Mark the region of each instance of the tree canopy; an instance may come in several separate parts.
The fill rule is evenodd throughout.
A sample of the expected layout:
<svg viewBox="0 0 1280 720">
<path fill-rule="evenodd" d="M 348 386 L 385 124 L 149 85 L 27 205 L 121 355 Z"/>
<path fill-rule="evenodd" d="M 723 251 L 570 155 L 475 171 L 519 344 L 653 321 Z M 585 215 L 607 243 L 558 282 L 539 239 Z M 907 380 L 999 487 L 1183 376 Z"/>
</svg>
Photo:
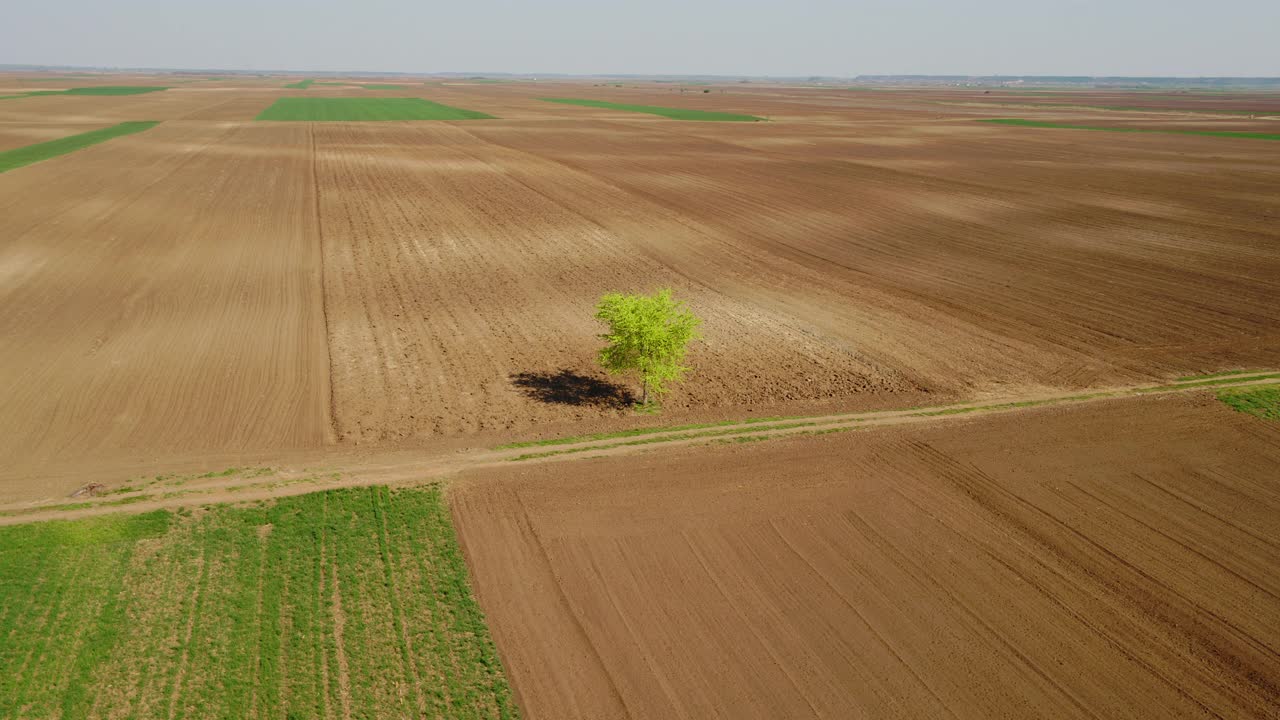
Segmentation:
<svg viewBox="0 0 1280 720">
<path fill-rule="evenodd" d="M 641 404 L 648 404 L 650 393 L 658 397 L 670 390 L 669 385 L 679 380 L 688 369 L 683 364 L 690 343 L 700 337 L 697 329 L 701 322 L 683 302 L 675 300 L 670 289 L 660 289 L 652 295 L 609 294 L 602 297 L 597 307 L 596 318 L 608 324 L 608 331 L 600 336 L 608 343 L 599 353 L 600 364 L 611 374 L 638 371 L 642 385 Z"/>
</svg>

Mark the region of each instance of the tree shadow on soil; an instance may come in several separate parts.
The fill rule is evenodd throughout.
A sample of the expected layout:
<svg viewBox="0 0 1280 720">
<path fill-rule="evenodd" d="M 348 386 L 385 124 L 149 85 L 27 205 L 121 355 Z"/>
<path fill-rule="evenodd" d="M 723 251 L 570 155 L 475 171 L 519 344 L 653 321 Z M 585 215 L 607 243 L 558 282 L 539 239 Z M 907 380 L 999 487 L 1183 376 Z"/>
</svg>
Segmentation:
<svg viewBox="0 0 1280 720">
<path fill-rule="evenodd" d="M 510 375 L 511 382 L 528 397 L 544 403 L 607 408 L 622 408 L 634 405 L 637 399 L 630 390 L 623 386 L 606 380 L 581 374 L 566 368 L 550 372 L 524 372 Z"/>
</svg>

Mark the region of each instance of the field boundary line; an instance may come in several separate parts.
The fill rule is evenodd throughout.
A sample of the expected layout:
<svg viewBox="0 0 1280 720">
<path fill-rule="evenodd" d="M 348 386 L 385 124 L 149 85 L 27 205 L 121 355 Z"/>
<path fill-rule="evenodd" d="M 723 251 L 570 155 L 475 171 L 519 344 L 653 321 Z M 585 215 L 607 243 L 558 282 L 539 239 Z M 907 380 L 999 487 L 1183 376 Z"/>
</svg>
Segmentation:
<svg viewBox="0 0 1280 720">
<path fill-rule="evenodd" d="M 327 296 L 327 277 L 323 226 L 320 205 L 320 185 L 318 177 L 318 156 L 314 125 L 309 125 L 308 132 L 310 155 L 310 169 L 312 185 L 312 211 L 316 230 L 319 267 L 318 279 L 320 294 L 320 303 L 323 326 L 323 340 L 325 347 L 325 371 L 326 383 L 325 412 L 327 416 L 326 444 L 337 444 L 339 437 L 338 425 L 334 405 L 334 386 L 331 332 Z"/>
<path fill-rule="evenodd" d="M 303 494 L 323 489 L 419 483 L 448 478 L 456 473 L 506 465 L 513 462 L 540 462 L 624 454 L 647 450 L 651 446 L 669 447 L 754 442 L 792 436 L 818 435 L 951 420 L 962 416 L 987 416 L 1029 409 L 1084 404 L 1096 401 L 1261 386 L 1280 386 L 1280 371 L 1252 371 L 1239 375 L 1185 378 L 1156 385 L 1140 385 L 1080 392 L 1059 392 L 901 409 L 861 411 L 812 416 L 744 420 L 662 428 L 642 428 L 610 434 L 502 446 L 449 452 L 398 453 L 389 449 L 386 456 L 359 453 L 322 459 L 340 472 L 282 482 L 274 479 L 245 483 L 243 478 L 216 478 L 205 486 L 191 488 L 178 495 L 149 495 L 143 489 L 130 494 L 110 495 L 100 502 L 76 503 L 74 507 L 18 505 L 0 508 L 0 525 L 79 517 L 110 512 L 138 512 L 220 502 L 249 502 Z"/>
</svg>

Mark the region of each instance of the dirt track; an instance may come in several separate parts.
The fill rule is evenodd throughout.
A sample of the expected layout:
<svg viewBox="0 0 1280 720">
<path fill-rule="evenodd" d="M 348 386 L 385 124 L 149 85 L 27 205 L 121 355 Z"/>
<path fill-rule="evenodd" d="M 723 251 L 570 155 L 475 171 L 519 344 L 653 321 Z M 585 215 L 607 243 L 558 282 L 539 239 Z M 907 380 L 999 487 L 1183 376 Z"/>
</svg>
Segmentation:
<svg viewBox="0 0 1280 720">
<path fill-rule="evenodd" d="M 1267 717 L 1280 707 L 1280 585 L 1276 581 L 1280 502 L 1272 483 L 1280 457 L 1280 431 L 1201 396 L 1167 396 L 1070 408 L 1038 410 L 970 422 L 710 451 L 665 452 L 623 462 L 610 459 L 491 472 L 454 486 L 451 498 L 481 599 L 524 711 L 529 718 L 1016 717 Z"/>
</svg>

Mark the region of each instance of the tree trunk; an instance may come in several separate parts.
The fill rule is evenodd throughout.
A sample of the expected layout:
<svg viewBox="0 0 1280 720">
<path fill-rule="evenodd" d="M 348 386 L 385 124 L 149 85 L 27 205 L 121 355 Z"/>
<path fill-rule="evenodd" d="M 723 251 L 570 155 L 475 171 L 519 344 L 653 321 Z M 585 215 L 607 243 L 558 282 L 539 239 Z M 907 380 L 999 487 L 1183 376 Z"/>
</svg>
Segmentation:
<svg viewBox="0 0 1280 720">
<path fill-rule="evenodd" d="M 642 395 L 641 404 L 642 406 L 647 405 L 647 398 L 648 388 L 647 379 L 642 381 Z"/>
</svg>

